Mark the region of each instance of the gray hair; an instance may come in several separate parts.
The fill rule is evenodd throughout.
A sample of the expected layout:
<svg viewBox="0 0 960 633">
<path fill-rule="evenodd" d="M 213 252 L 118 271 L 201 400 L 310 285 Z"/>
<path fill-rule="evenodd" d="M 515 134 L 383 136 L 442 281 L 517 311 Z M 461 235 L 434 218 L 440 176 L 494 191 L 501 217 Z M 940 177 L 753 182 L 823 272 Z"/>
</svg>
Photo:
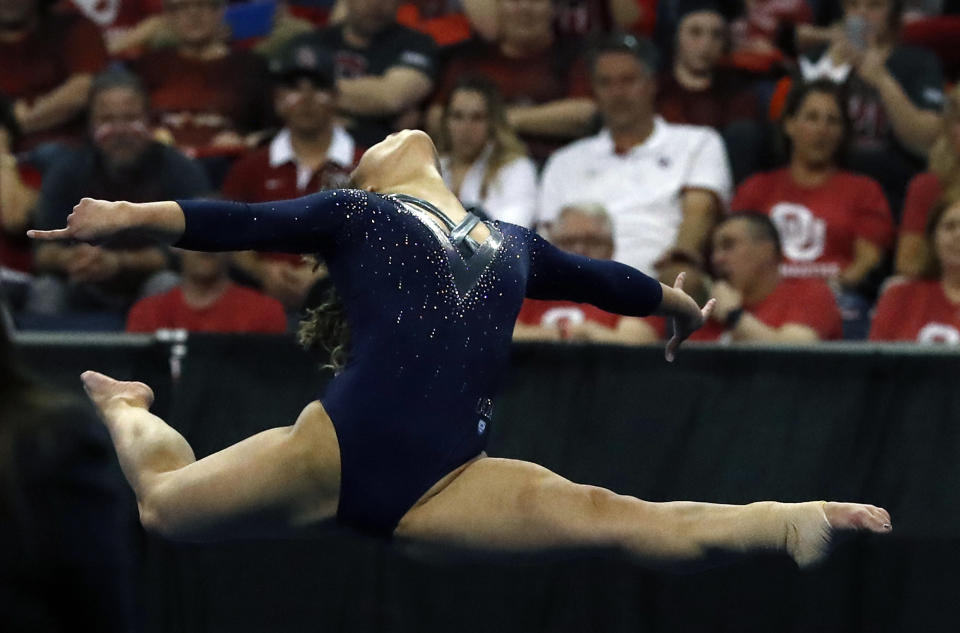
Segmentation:
<svg viewBox="0 0 960 633">
<path fill-rule="evenodd" d="M 613 222 L 611 217 L 604 205 L 594 202 L 584 202 L 566 205 L 562 208 L 554 224 L 557 225 L 565 220 L 565 218 L 571 214 L 576 213 L 589 218 L 600 222 L 604 230 L 613 235 Z"/>
</svg>

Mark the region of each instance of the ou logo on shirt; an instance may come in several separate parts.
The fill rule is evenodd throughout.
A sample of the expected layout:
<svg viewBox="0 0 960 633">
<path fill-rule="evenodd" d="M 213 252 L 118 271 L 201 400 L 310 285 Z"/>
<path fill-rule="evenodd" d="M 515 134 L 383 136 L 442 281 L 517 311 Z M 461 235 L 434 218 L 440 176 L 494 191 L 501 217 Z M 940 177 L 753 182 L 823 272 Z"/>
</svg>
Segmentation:
<svg viewBox="0 0 960 633">
<path fill-rule="evenodd" d="M 89 19 L 98 25 L 102 27 L 110 25 L 115 21 L 119 12 L 120 0 L 73 0 L 73 4 Z"/>
<path fill-rule="evenodd" d="M 781 238 L 784 254 L 789 259 L 795 261 L 808 262 L 817 260 L 824 252 L 825 244 L 826 222 L 814 216 L 808 208 L 802 205 L 793 203 L 778 203 L 772 207 L 770 213 L 771 219 L 777 228 Z"/>
<path fill-rule="evenodd" d="M 581 309 L 574 307 L 559 307 L 553 308 L 546 311 L 541 318 L 541 324 L 545 326 L 578 325 L 585 321 L 585 315 Z"/>
<path fill-rule="evenodd" d="M 951 325 L 933 322 L 925 325 L 919 332 L 916 340 L 921 343 L 956 345 L 960 344 L 960 331 Z"/>
</svg>

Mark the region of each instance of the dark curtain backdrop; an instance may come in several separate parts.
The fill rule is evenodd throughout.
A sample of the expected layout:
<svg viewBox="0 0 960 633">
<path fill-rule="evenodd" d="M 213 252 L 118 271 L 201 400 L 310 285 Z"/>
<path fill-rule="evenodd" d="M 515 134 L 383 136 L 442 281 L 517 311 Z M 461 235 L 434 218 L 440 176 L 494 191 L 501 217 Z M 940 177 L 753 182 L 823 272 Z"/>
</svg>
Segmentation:
<svg viewBox="0 0 960 633">
<path fill-rule="evenodd" d="M 844 540 L 826 566 L 802 574 L 784 557 L 766 554 L 697 574 L 675 575 L 645 570 L 615 550 L 582 550 L 507 556 L 376 541 L 334 528 L 320 528 L 296 540 L 182 546 L 143 536 L 140 610 L 146 632 L 482 631 L 553 632 L 613 631 L 806 632 L 956 631 L 960 615 L 960 407 L 960 355 L 908 353 L 868 347 L 859 352 L 687 349 L 672 366 L 663 362 L 660 349 L 517 346 L 502 396 L 495 407 L 489 454 L 535 461 L 575 481 L 596 484 L 649 500 L 684 499 L 728 503 L 768 499 L 791 501 L 814 499 L 860 500 L 888 507 L 896 527 L 890 537 L 863 536 Z M 169 378 L 169 345 L 85 346 L 34 343 L 24 346 L 25 357 L 38 373 L 68 388 L 79 389 L 78 373 L 87 367 L 152 384 L 159 398 L 154 410 L 187 436 L 199 458 L 268 427 L 291 424 L 304 404 L 318 395 L 330 376 L 285 338 L 190 337 L 179 380 Z"/>
</svg>

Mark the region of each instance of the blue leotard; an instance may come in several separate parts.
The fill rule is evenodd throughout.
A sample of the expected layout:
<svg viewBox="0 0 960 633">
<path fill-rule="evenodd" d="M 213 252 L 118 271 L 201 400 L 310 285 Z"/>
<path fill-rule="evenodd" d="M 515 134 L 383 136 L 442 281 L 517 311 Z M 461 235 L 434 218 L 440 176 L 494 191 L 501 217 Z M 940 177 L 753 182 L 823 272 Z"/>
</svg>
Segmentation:
<svg viewBox="0 0 960 633">
<path fill-rule="evenodd" d="M 594 260 L 560 251 L 528 229 L 503 222 L 487 222 L 492 237 L 471 249 L 458 248 L 415 201 L 354 190 L 334 190 L 283 202 L 248 204 L 217 201 L 180 201 L 187 227 L 177 245 L 187 249 L 212 251 L 247 249 L 321 254 L 342 298 L 351 335 L 350 357 L 344 369 L 330 382 L 321 400 L 335 427 L 341 451 L 341 489 L 338 520 L 363 530 L 388 537 L 404 514 L 438 480 L 483 451 L 490 429 L 492 401 L 508 361 L 513 327 L 524 297 L 588 302 L 610 312 L 636 316 L 651 314 L 663 298 L 660 283 L 617 262 Z"/>
</svg>

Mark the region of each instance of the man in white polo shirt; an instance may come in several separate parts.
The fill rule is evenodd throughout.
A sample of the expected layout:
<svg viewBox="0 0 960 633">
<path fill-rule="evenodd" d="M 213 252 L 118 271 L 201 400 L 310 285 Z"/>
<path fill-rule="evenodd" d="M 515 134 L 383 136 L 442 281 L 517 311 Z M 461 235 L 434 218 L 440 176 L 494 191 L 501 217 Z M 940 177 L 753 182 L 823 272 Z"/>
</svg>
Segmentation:
<svg viewBox="0 0 960 633">
<path fill-rule="evenodd" d="M 728 159 L 720 136 L 711 128 L 667 123 L 654 112 L 656 52 L 650 43 L 630 35 L 614 35 L 599 44 L 592 54 L 590 64 L 594 93 L 605 125 L 599 134 L 573 143 L 557 151 L 546 164 L 540 186 L 538 222 L 548 226 L 565 206 L 581 204 L 602 204 L 613 217 L 616 238 L 614 259 L 666 280 L 681 270 L 695 270 L 702 266 L 704 249 L 714 222 L 729 199 L 732 185 Z"/>
</svg>

